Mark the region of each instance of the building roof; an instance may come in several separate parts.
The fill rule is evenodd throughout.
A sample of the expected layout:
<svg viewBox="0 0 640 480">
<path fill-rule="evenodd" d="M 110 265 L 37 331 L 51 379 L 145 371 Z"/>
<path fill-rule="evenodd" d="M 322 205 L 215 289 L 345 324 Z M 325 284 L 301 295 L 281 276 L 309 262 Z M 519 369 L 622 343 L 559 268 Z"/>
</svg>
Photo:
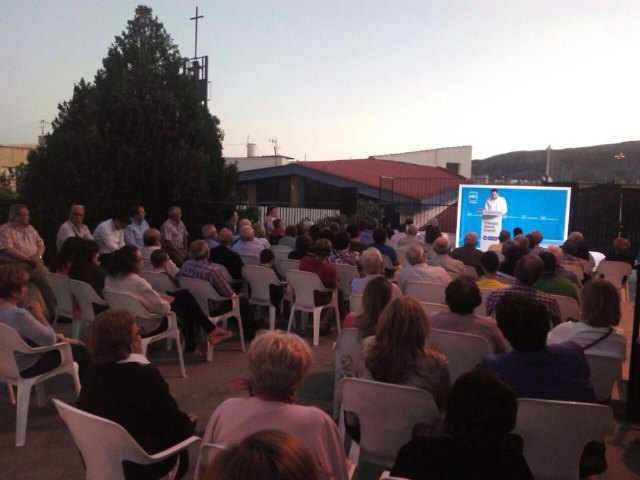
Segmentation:
<svg viewBox="0 0 640 480">
<path fill-rule="evenodd" d="M 380 188 L 380 178 L 385 177 L 405 180 L 394 184 L 393 189 L 394 193 L 409 197 L 414 199 L 421 200 L 451 189 L 451 184 L 445 180 L 451 180 L 459 183 L 464 177 L 440 167 L 434 167 L 405 162 L 370 157 L 365 159 L 301 162 L 295 162 L 295 165 L 346 179 L 375 188 Z M 410 182 L 409 179 L 417 179 L 442 180 L 438 182 Z"/>
</svg>

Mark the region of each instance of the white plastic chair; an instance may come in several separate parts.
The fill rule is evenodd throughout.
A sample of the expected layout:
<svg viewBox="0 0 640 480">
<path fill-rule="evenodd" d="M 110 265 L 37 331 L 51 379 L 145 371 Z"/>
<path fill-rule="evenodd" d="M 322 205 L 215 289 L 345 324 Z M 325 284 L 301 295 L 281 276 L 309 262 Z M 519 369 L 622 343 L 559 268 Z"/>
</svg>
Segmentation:
<svg viewBox="0 0 640 480">
<path fill-rule="evenodd" d="M 164 274 L 159 272 L 149 271 L 140 271 L 139 274 L 141 277 L 148 281 L 152 288 L 158 293 L 166 296 L 167 292 L 176 290 L 177 288 L 168 276 Z"/>
<path fill-rule="evenodd" d="M 425 390 L 412 387 L 390 384 L 354 378 L 345 378 L 341 380 L 342 394 L 342 409 L 346 412 L 352 412 L 358 417 L 361 434 L 358 456 L 358 463 L 366 461 L 389 468 L 393 465 L 399 449 L 412 438 L 412 432 L 415 424 L 424 424 L 432 429 L 433 434 L 440 427 L 441 415 L 431 394 Z"/>
<path fill-rule="evenodd" d="M 432 328 L 430 338 L 431 345 L 446 356 L 449 361 L 449 367 L 451 380 L 452 384 L 459 377 L 465 373 L 475 368 L 481 361 L 483 355 L 493 353 L 491 346 L 487 340 L 480 336 L 472 334 L 435 329 Z"/>
<path fill-rule="evenodd" d="M 470 265 L 464 265 L 465 270 L 465 274 L 474 280 L 478 280 L 478 274 L 476 268 Z"/>
<path fill-rule="evenodd" d="M 282 284 L 273 269 L 264 266 L 244 265 L 242 271 L 243 278 L 249 283 L 251 290 L 251 295 L 249 299 L 250 304 L 255 305 L 268 307 L 269 315 L 269 319 L 270 331 L 275 329 L 276 306 L 272 306 L 270 294 L 270 285 L 274 285 L 281 286 Z"/>
<path fill-rule="evenodd" d="M 447 305 L 434 303 L 424 302 L 419 302 L 422 308 L 428 318 L 432 315 L 436 313 L 443 312 L 449 312 L 449 309 Z"/>
<path fill-rule="evenodd" d="M 56 305 L 54 315 L 54 329 L 58 321 L 59 317 L 63 316 L 69 318 L 73 318 L 73 305 L 71 295 L 71 290 L 69 282 L 70 278 L 65 275 L 49 272 L 45 272 L 45 277 L 54 294 L 56 301 Z"/>
<path fill-rule="evenodd" d="M 207 471 L 217 456 L 218 455 L 227 448 L 227 446 L 213 443 L 203 443 L 201 445 L 196 466 L 196 472 L 195 470 L 194 480 L 200 480 Z"/>
<path fill-rule="evenodd" d="M 618 358 L 607 356 L 591 354 L 586 351 L 585 356 L 589 364 L 591 373 L 590 378 L 595 391 L 596 399 L 599 402 L 605 402 L 610 399 L 613 386 L 616 381 L 622 380 L 622 360 Z"/>
<path fill-rule="evenodd" d="M 474 310 L 474 314 L 476 314 L 482 316 L 487 316 L 486 309 L 486 301 L 489 296 L 494 290 L 495 289 L 482 289 L 481 287 L 480 292 L 482 301 L 480 305 Z"/>
<path fill-rule="evenodd" d="M 59 414 L 69 429 L 82 456 L 86 470 L 86 480 L 120 480 L 125 478 L 122 465 L 123 461 L 129 461 L 137 464 L 148 465 L 159 462 L 175 455 L 197 442 L 202 441 L 198 436 L 192 436 L 165 450 L 154 454 L 148 454 L 122 426 L 114 422 L 83 411 L 54 398 L 54 403 Z"/>
<path fill-rule="evenodd" d="M 627 277 L 632 273 L 632 268 L 630 264 L 625 262 L 612 261 L 608 260 L 602 260 L 596 269 L 596 275 L 612 283 L 620 292 L 623 301 L 628 302 L 629 300 L 629 295 Z"/>
<path fill-rule="evenodd" d="M 292 251 L 291 247 L 284 245 L 271 245 L 271 250 L 274 254 L 275 259 L 274 264 L 277 265 L 279 261 L 288 258 L 288 254 Z"/>
<path fill-rule="evenodd" d="M 237 320 L 242 351 L 246 351 L 244 335 L 240 312 L 239 302 L 239 298 L 236 294 L 231 297 L 223 297 L 219 295 L 210 282 L 202 279 L 180 276 L 181 286 L 190 291 L 197 301 L 202 311 L 209 315 L 210 311 L 209 306 L 209 300 L 216 302 L 223 302 L 231 299 L 232 305 L 231 310 L 223 314 L 213 317 L 209 316 L 209 320 L 216 325 L 220 322 L 224 322 L 226 327 L 226 320 L 234 316 Z M 207 361 L 211 362 L 213 359 L 213 346 L 207 343 Z"/>
<path fill-rule="evenodd" d="M 332 264 L 336 269 L 338 274 L 338 288 L 343 294 L 345 299 L 349 298 L 351 293 L 351 282 L 353 279 L 360 278 L 359 272 L 357 267 L 352 265 L 346 264 L 339 264 L 336 263 Z"/>
<path fill-rule="evenodd" d="M 340 380 L 345 376 L 355 376 L 355 370 L 360 361 L 361 356 L 362 340 L 360 332 L 358 328 L 345 328 L 339 334 L 333 346 L 334 356 L 334 389 L 333 412 L 333 416 L 337 421 L 339 413 L 339 396 Z"/>
<path fill-rule="evenodd" d="M 286 278 L 288 271 L 293 270 L 299 270 L 300 260 L 295 259 L 291 259 L 285 258 L 276 263 L 276 267 L 282 276 Z"/>
<path fill-rule="evenodd" d="M 72 337 L 78 339 L 80 338 L 84 326 L 92 323 L 95 318 L 93 304 L 104 305 L 108 303 L 97 294 L 91 285 L 81 281 L 70 279 L 69 282 L 71 291 L 77 302 L 80 309 L 80 318 L 74 318 L 72 326 Z"/>
<path fill-rule="evenodd" d="M 596 404 L 520 398 L 518 402 L 518 409 L 516 425 L 514 432 L 523 438 L 523 454 L 534 477 L 549 480 L 579 479 L 579 465 L 582 452 L 587 443 L 591 441 L 603 442 L 606 435 L 614 432 L 614 422 L 612 408 Z"/>
<path fill-rule="evenodd" d="M 561 321 L 564 322 L 568 321 L 571 319 L 575 320 L 579 320 L 581 314 L 580 307 L 576 299 L 568 296 L 551 294 L 551 295 L 557 302 L 559 306 L 561 315 Z"/>
<path fill-rule="evenodd" d="M 242 260 L 244 265 L 260 265 L 260 262 L 259 257 L 251 255 L 240 254 L 240 256 Z"/>
<path fill-rule="evenodd" d="M 583 280 L 585 271 L 582 265 L 572 264 L 567 264 L 561 263 L 562 268 L 566 271 L 574 274 L 580 284 Z"/>
<path fill-rule="evenodd" d="M 12 398 L 12 403 L 17 403 L 15 446 L 25 446 L 27 422 L 31 388 L 35 386 L 38 407 L 42 407 L 45 403 L 44 386 L 41 382 L 49 378 L 63 374 L 71 374 L 77 395 L 80 391 L 80 384 L 78 376 L 78 366 L 73 360 L 70 344 L 61 342 L 53 345 L 41 347 L 29 347 L 14 329 L 6 325 L 0 324 L 0 375 L 11 389 L 15 386 L 17 387 L 17 398 Z M 57 349 L 60 353 L 61 361 L 59 366 L 45 373 L 29 378 L 21 377 L 13 352 L 19 352 L 27 354 L 40 354 Z M 14 397 L 12 389 L 10 397 Z"/>
<path fill-rule="evenodd" d="M 600 262 L 605 259 L 605 255 L 600 252 L 592 251 L 589 252 L 591 258 L 593 258 L 594 262 L 593 272 L 597 269 L 597 268 Z"/>
<path fill-rule="evenodd" d="M 427 282 L 408 282 L 404 288 L 404 295 L 413 297 L 419 301 L 422 302 L 445 304 L 445 292 L 446 286 Z"/>
<path fill-rule="evenodd" d="M 152 322 L 156 325 L 159 318 L 167 317 L 167 329 L 152 336 L 142 337 L 141 341 L 142 345 L 142 354 L 146 356 L 148 345 L 160 340 L 167 339 L 167 350 L 170 349 L 170 340 L 174 338 L 182 377 L 187 378 L 184 362 L 182 347 L 180 339 L 180 333 L 177 324 L 177 318 L 175 313 L 171 312 L 159 314 L 148 312 L 146 309 L 135 296 L 129 293 L 105 288 L 103 292 L 106 300 L 110 307 L 115 308 L 123 308 L 129 311 L 144 330 L 144 326 Z"/>
<path fill-rule="evenodd" d="M 395 277 L 398 272 L 398 267 L 394 265 L 390 257 L 387 255 L 381 254 L 382 258 L 383 266 L 385 277 L 391 280 Z"/>
<path fill-rule="evenodd" d="M 405 477 L 402 477 L 390 476 L 390 471 L 384 471 L 380 477 L 380 479 L 378 480 L 410 480 Z"/>
<path fill-rule="evenodd" d="M 358 315 L 362 313 L 362 307 L 363 295 L 353 294 L 349 296 L 349 299 L 350 311 Z"/>
<path fill-rule="evenodd" d="M 326 308 L 333 308 L 335 313 L 338 332 L 341 330 L 337 290 L 332 290 L 324 287 L 318 275 L 314 273 L 295 270 L 290 270 L 287 274 L 287 279 L 294 292 L 294 302 L 292 306 L 287 331 L 290 332 L 294 321 L 296 311 L 308 312 L 313 314 L 313 346 L 319 345 L 319 332 L 321 311 Z M 332 300 L 327 304 L 319 306 L 315 306 L 314 297 L 314 291 L 328 292 L 332 292 Z"/>
</svg>

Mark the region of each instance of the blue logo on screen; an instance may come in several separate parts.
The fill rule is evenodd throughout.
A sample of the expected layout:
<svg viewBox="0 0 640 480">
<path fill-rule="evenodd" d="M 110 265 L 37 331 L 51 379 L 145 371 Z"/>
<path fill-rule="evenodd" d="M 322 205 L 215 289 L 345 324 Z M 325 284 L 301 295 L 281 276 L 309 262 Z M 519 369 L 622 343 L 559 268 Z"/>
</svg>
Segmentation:
<svg viewBox="0 0 640 480">
<path fill-rule="evenodd" d="M 471 204 L 476 204 L 478 201 L 478 193 L 474 191 L 472 191 L 468 193 L 468 202 Z"/>
</svg>

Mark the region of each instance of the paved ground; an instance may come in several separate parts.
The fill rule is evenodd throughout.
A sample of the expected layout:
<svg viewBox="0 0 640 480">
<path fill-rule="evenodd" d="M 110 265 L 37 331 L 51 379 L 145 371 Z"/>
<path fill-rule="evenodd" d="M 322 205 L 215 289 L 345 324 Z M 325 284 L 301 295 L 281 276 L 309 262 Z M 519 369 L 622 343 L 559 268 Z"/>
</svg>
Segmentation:
<svg viewBox="0 0 640 480">
<path fill-rule="evenodd" d="M 14 447 L 15 431 L 15 410 L 9 403 L 3 384 L 0 393 L 0 479 L 15 480 L 49 479 L 54 480 L 79 480 L 85 477 L 82 463 L 72 438 L 50 401 L 42 408 L 38 408 L 33 400 L 29 413 L 26 447 Z M 220 402 L 231 396 L 241 394 L 232 392 L 228 386 L 230 379 L 246 375 L 247 367 L 246 356 L 240 351 L 238 342 L 231 342 L 217 348 L 213 364 L 191 359 L 187 362 L 187 380 L 180 377 L 175 355 L 162 350 L 151 352 L 150 357 L 166 378 L 173 394 L 184 411 L 197 413 L 198 417 L 197 429 L 202 433 L 210 414 Z M 615 407 L 617 419 L 615 434 L 608 440 L 607 456 L 610 467 L 606 475 L 611 479 L 640 479 L 640 432 L 637 427 L 621 421 L 623 412 L 623 407 L 619 404 Z M 314 348 L 314 365 L 301 391 L 300 402 L 315 405 L 331 413 L 333 389 L 333 361 L 332 346 L 335 336 L 321 337 L 321 344 Z M 55 397 L 71 404 L 74 400 L 73 388 L 70 378 L 59 378 L 47 382 L 47 398 Z M 630 320 L 632 309 L 629 304 L 625 309 L 624 328 L 630 331 Z M 197 446 L 191 449 L 192 464 L 197 455 Z"/>
</svg>

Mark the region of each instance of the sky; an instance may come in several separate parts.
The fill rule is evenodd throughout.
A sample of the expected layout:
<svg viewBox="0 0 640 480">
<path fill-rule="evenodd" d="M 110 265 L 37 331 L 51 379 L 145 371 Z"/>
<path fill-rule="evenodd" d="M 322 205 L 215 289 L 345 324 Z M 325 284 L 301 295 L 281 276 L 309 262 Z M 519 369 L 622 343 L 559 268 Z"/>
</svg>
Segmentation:
<svg viewBox="0 0 640 480">
<path fill-rule="evenodd" d="M 472 145 L 474 160 L 509 151 L 586 146 L 640 139 L 640 0 L 368 0 L 217 0 L 213 1 L 147 0 L 185 58 L 194 55 L 194 17 L 196 4 L 204 18 L 199 21 L 198 54 L 209 56 L 212 91 L 209 110 L 219 118 L 225 134 L 224 155 L 245 156 L 247 136 L 263 156 L 274 153 L 270 139 L 277 138 L 279 153 L 301 160 L 347 159 L 452 146 Z M 57 114 L 58 104 L 71 98 L 74 82 L 93 79 L 115 36 L 121 34 L 141 0 L 0 0 L 0 144 L 36 143 L 41 120 L 51 122 Z"/>
</svg>

